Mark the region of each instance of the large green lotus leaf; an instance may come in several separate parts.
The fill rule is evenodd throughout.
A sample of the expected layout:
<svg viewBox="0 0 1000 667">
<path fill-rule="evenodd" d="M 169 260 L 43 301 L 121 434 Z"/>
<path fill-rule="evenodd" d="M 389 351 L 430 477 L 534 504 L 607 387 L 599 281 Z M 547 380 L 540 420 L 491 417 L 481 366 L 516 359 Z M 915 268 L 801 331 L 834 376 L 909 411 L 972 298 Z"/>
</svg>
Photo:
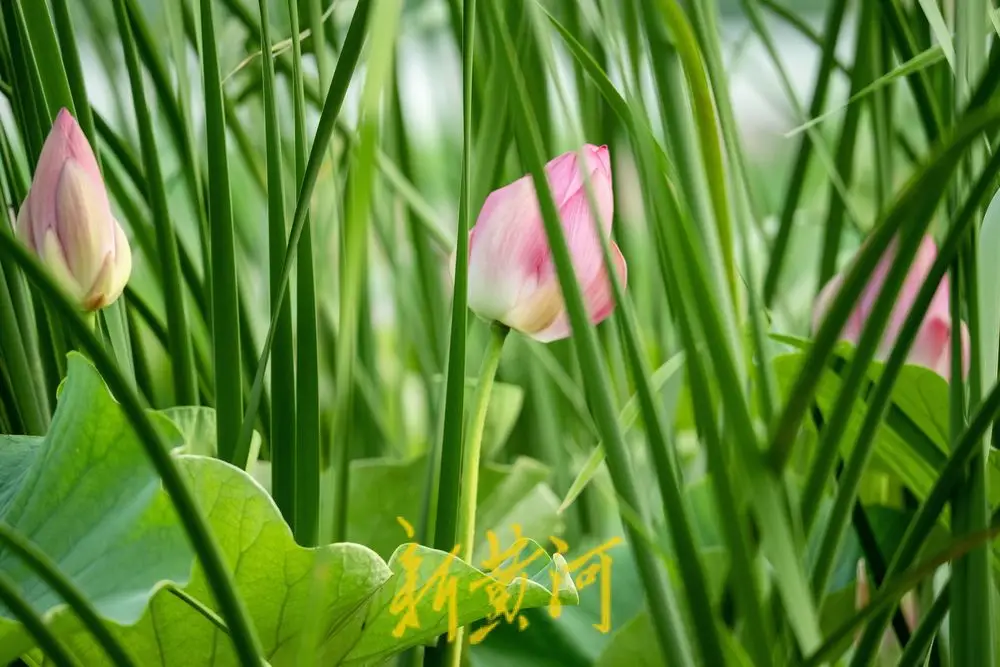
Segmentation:
<svg viewBox="0 0 1000 667">
<path fill-rule="evenodd" d="M 200 406 L 179 406 L 165 409 L 160 412 L 172 421 L 178 428 L 183 436 L 184 445 L 176 453 L 217 457 L 217 432 L 216 411 L 212 408 Z M 254 474 L 261 445 L 261 436 L 255 429 L 251 437 L 251 443 L 247 463 L 247 470 Z"/>
<path fill-rule="evenodd" d="M 112 623 L 126 625 L 138 622 L 151 596 L 168 580 L 183 584 L 190 579 L 194 558 L 178 520 L 156 474 L 118 404 L 113 400 L 93 366 L 82 355 L 69 354 L 68 371 L 49 433 L 43 438 L 3 437 L 0 441 L 0 518 L 47 553 L 94 605 L 100 614 Z M 0 548 L 0 570 L 13 580 L 26 599 L 56 632 L 66 632 L 77 623 L 60 598 L 14 555 Z M 0 662 L 5 664 L 31 647 L 32 641 L 7 610 L 0 606 Z M 164 417 L 151 412 L 150 417 L 171 445 L 180 445 L 180 432 Z"/>
<path fill-rule="evenodd" d="M 50 433 L 43 439 L 6 437 L 1 441 L 3 518 L 47 552 L 88 597 L 139 664 L 228 665 L 237 663 L 226 633 L 169 589 L 177 585 L 208 608 L 216 610 L 199 564 L 195 564 L 176 516 L 119 405 L 114 402 L 94 368 L 82 356 L 74 354 Z M 447 617 L 438 617 L 432 595 L 418 600 L 415 610 L 425 622 L 419 630 L 401 638 L 393 637 L 392 608 L 385 603 L 410 580 L 396 558 L 392 569 L 367 547 L 340 543 L 310 550 L 297 546 L 269 496 L 247 473 L 221 461 L 196 455 L 178 455 L 176 459 L 216 536 L 272 665 L 295 665 L 316 654 L 324 664 L 340 664 L 350 652 L 350 662 L 365 665 L 419 642 L 426 642 L 447 629 Z M 25 596 L 83 665 L 107 665 L 107 658 L 52 593 L 9 555 L 0 550 L 0 568 L 18 584 Z M 412 582 L 420 589 L 427 585 L 429 574 L 447 560 L 459 583 L 458 622 L 464 624 L 491 614 L 488 586 L 470 594 L 462 588 L 485 575 L 444 553 L 415 545 L 413 553 L 422 561 Z M 542 584 L 560 571 L 562 604 L 576 604 L 578 597 L 562 560 L 543 557 L 506 587 L 512 591 L 527 583 L 523 608 L 548 604 L 552 595 Z M 0 650 L 7 662 L 32 647 L 21 626 L 0 612 Z M 150 416 L 176 452 L 185 444 L 177 427 L 157 413 Z"/>
<path fill-rule="evenodd" d="M 400 545 L 388 563 L 393 572 L 393 578 L 378 591 L 369 607 L 361 639 L 347 654 L 344 664 L 355 665 L 379 664 L 393 654 L 408 647 L 430 642 L 453 626 L 462 626 L 484 618 L 493 619 L 500 623 L 513 621 L 518 611 L 551 606 L 555 596 L 561 605 L 578 605 L 579 596 L 563 557 L 557 554 L 551 560 L 542 548 L 532 540 L 524 539 L 512 545 L 503 545 L 505 559 L 487 574 L 445 553 L 414 544 Z M 457 596 L 454 618 L 450 619 L 447 595 L 443 593 L 449 585 Z M 419 600 L 414 615 L 405 624 L 407 601 Z"/>
<path fill-rule="evenodd" d="M 43 437 L 14 435 L 0 435 L 0 516 L 4 515 L 8 506 L 14 498 L 44 441 Z"/>
<path fill-rule="evenodd" d="M 234 572 L 235 581 L 258 630 L 269 663 L 273 666 L 302 664 L 302 655 L 320 656 L 320 664 L 377 662 L 383 657 L 432 638 L 447 630 L 447 619 L 434 610 L 434 594 L 423 597 L 416 608 L 420 618 L 425 620 L 420 629 L 396 639 L 391 632 L 401 617 L 392 613 L 389 603 L 397 590 L 406 584 L 406 575 L 398 556 L 387 565 L 368 547 L 346 543 L 311 549 L 297 546 L 268 494 L 244 472 L 216 459 L 185 455 L 178 458 Z M 225 634 L 168 590 L 156 594 L 149 610 L 135 626 L 115 630 L 142 664 L 183 664 L 190 667 L 236 665 L 236 657 Z M 546 555 L 530 572 L 524 608 L 548 604 L 552 594 L 541 584 L 551 579 L 552 562 Z M 487 616 L 492 611 L 485 587 L 475 594 L 459 597 L 457 609 L 460 625 Z M 435 571 L 450 555 L 414 544 L 414 556 L 420 560 L 416 583 L 418 589 L 427 585 Z M 68 644 L 85 665 L 105 665 L 103 654 L 88 636 L 79 633 Z M 199 565 L 184 592 L 216 609 Z M 449 566 L 463 592 L 482 573 L 457 559 Z M 563 604 L 576 604 L 576 591 L 569 582 L 560 593 Z M 520 585 L 516 580 L 508 585 L 514 590 Z"/>
<path fill-rule="evenodd" d="M 346 543 L 311 549 L 298 547 L 270 497 L 243 471 L 216 459 L 183 454 L 177 458 L 222 549 L 238 589 L 255 624 L 269 662 L 273 665 L 296 665 L 304 631 L 312 625 L 319 630 L 314 635 L 318 650 L 327 651 L 334 644 L 351 644 L 360 633 L 365 605 L 374 592 L 391 577 L 387 565 L 373 552 L 364 546 Z M 141 664 L 182 664 L 189 667 L 238 664 L 228 636 L 168 590 L 159 592 L 137 625 L 116 630 Z M 103 654 L 87 635 L 76 635 L 68 643 L 84 664 L 103 665 Z M 215 605 L 199 563 L 185 592 L 215 610 Z"/>
</svg>

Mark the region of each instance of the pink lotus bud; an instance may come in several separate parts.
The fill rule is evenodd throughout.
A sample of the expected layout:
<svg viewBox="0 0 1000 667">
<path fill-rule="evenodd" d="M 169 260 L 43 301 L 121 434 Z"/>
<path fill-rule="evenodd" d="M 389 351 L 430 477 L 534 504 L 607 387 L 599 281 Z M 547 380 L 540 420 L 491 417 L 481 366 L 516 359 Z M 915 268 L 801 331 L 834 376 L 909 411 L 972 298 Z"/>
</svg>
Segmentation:
<svg viewBox="0 0 1000 667">
<path fill-rule="evenodd" d="M 939 284 L 908 356 L 908 363 L 923 366 L 937 373 L 946 379 L 950 379 L 951 357 L 951 339 L 954 327 L 950 317 L 949 281 L 946 274 Z M 937 254 L 937 248 L 931 237 L 925 235 L 892 310 L 889 321 L 876 355 L 878 359 L 885 360 L 893 348 L 919 290 L 926 280 Z M 897 242 L 895 238 L 880 261 L 841 333 L 841 338 L 856 343 L 877 299 L 896 254 Z M 817 329 L 841 286 L 842 276 L 838 275 L 825 286 L 818 296 L 813 315 L 813 330 Z M 961 336 L 963 376 L 967 375 L 969 362 L 969 332 L 964 322 L 959 322 L 957 335 Z"/>
<path fill-rule="evenodd" d="M 855 611 L 862 611 L 869 603 L 870 594 L 866 568 L 864 559 L 858 559 L 856 568 Z M 900 607 L 906 624 L 912 632 L 917 626 L 920 621 L 916 598 L 913 591 L 907 591 L 900 600 Z M 883 645 L 891 644 L 894 639 L 892 630 L 886 630 L 883 636 Z M 855 642 L 859 641 L 861 634 L 861 629 L 855 633 Z"/>
<path fill-rule="evenodd" d="M 549 342 L 570 336 L 571 330 L 543 225 L 533 182 L 529 174 L 492 193 L 487 198 L 469 238 L 469 307 L 484 318 L 499 321 L 542 342 Z M 545 171 L 558 210 L 578 281 L 582 287 L 590 318 L 595 324 L 605 319 L 614 309 L 613 289 L 604 264 L 599 233 L 589 203 L 581 168 L 589 175 L 600 219 L 600 233 L 610 237 L 613 212 L 613 198 L 610 159 L 606 146 L 585 145 L 583 149 L 583 163 L 578 152 L 568 152 L 548 162 Z M 626 264 L 617 246 L 611 242 L 611 250 L 622 284 L 627 281 Z"/>
<path fill-rule="evenodd" d="M 17 221 L 17 234 L 41 259 L 55 278 L 84 311 L 95 311 L 112 303 L 120 296 L 131 272 L 131 252 L 126 236 L 112 214 L 104 183 L 94 153 L 76 121 L 66 109 L 61 109 L 42 149 L 29 193 L 21 207 Z"/>
</svg>

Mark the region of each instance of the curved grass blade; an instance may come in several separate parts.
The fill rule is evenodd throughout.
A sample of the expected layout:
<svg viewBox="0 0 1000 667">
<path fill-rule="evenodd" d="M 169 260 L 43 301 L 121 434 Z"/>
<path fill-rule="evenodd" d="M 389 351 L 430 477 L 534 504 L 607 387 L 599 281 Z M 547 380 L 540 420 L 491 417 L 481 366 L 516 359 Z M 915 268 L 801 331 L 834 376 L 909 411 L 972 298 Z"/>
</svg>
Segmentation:
<svg viewBox="0 0 1000 667">
<path fill-rule="evenodd" d="M 940 62 L 945 56 L 944 52 L 940 46 L 934 46 L 917 54 L 913 58 L 898 65 L 889 72 L 879 77 L 851 96 L 842 104 L 819 115 L 810 114 L 811 119 L 785 132 L 784 137 L 788 138 L 793 137 L 821 123 L 838 114 L 851 105 L 873 93 L 889 86 L 894 83 L 901 77 L 907 76 L 924 70 Z"/>
<path fill-rule="evenodd" d="M 76 663 L 67 651 L 45 625 L 44 621 L 17 589 L 15 583 L 6 575 L 0 572 L 0 600 L 21 623 L 38 644 L 46 658 L 51 660 L 58 667 L 75 667 Z"/>
<path fill-rule="evenodd" d="M 558 509 L 559 514 L 564 512 L 576 499 L 583 491 L 601 468 L 606 456 L 603 442 L 599 442 L 593 450 L 567 491 Z M 679 352 L 673 356 L 651 374 L 648 381 L 650 390 L 654 393 L 659 392 L 683 365 L 684 361 L 683 353 Z M 639 398 L 638 394 L 634 394 L 629 399 L 620 412 L 617 419 L 620 428 L 623 433 L 627 433 L 635 423 L 639 416 L 640 410 Z"/>
<path fill-rule="evenodd" d="M 57 566 L 45 553 L 5 523 L 0 522 L 0 542 L 13 552 L 60 596 L 66 601 L 89 632 L 102 647 L 113 664 L 119 667 L 128 667 L 135 664 L 125 649 L 105 624 L 95 607 L 87 600 L 82 592 Z"/>
<path fill-rule="evenodd" d="M 734 317 L 739 310 L 739 296 L 730 205 L 727 189 L 728 180 L 724 166 L 718 127 L 718 116 L 700 52 L 691 26 L 678 0 L 647 0 L 642 3 L 648 36 L 654 50 L 661 53 L 659 65 L 654 69 L 665 123 L 665 134 L 669 136 L 672 149 L 679 154 L 677 177 L 688 198 L 695 219 L 699 226 L 718 292 L 725 304 L 722 309 L 734 354 L 738 346 Z M 690 106 L 688 113 L 670 98 L 686 99 Z M 692 144 L 687 130 L 693 124 L 698 143 Z M 705 189 L 711 206 L 709 211 L 704 202 Z M 664 34 L 667 27 L 670 31 L 673 42 Z"/>
</svg>

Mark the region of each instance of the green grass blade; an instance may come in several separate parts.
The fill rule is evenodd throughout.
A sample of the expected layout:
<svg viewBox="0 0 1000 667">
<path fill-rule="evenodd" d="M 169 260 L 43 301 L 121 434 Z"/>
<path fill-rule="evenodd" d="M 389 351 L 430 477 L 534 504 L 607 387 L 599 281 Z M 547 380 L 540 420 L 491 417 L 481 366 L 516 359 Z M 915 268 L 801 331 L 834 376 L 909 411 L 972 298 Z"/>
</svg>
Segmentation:
<svg viewBox="0 0 1000 667">
<path fill-rule="evenodd" d="M 281 286 L 280 275 L 284 252 L 287 246 L 280 128 L 278 122 L 273 58 L 262 58 L 263 80 L 263 100 L 266 135 L 268 237 L 270 299 L 272 304 L 282 301 L 275 327 L 271 375 L 272 418 L 269 442 L 271 450 L 272 495 L 285 520 L 294 531 L 295 523 L 296 422 L 294 342 L 292 328 L 291 300 L 286 294 L 289 288 Z M 269 54 L 271 50 L 270 21 L 267 0 L 259 0 L 262 52 Z"/>
<path fill-rule="evenodd" d="M 32 371 L 19 325 L 19 319 L 15 310 L 9 287 L 9 282 L 20 277 L 4 268 L 5 279 L 0 278 L 0 331 L 2 335 L 0 346 L 11 388 L 15 398 L 15 404 L 26 433 L 32 435 L 44 435 L 48 426 L 49 416 L 42 409 L 43 403 L 38 400 L 38 394 L 44 392 L 44 386 L 36 385 L 37 375 Z M 21 327 L 34 327 L 34 319 L 28 322 L 20 322 Z M 13 235 L 0 230 L 1 234 L 13 239 Z"/>
<path fill-rule="evenodd" d="M 730 168 L 735 203 L 734 218 L 738 228 L 749 321 L 753 343 L 753 353 L 756 357 L 755 372 L 758 402 L 761 418 L 766 422 L 771 421 L 777 399 L 770 353 L 766 337 L 756 258 L 750 246 L 754 227 L 761 232 L 759 207 L 753 195 L 754 189 L 749 179 L 746 160 L 742 149 L 739 130 L 728 94 L 729 84 L 723 64 L 722 48 L 718 37 L 720 30 L 715 3 L 693 5 L 694 20 L 704 43 L 705 57 L 714 96 L 718 106 L 720 126 Z"/>
<path fill-rule="evenodd" d="M 985 545 L 973 549 L 952 565 L 952 611 L 950 618 L 952 660 L 955 665 L 995 662 L 994 587 L 990 547 Z M 962 303 L 956 296 L 964 295 L 970 333 L 969 360 L 970 368 L 967 391 L 969 409 L 974 409 L 981 399 L 983 387 L 981 355 L 984 347 L 997 348 L 997 339 L 982 338 L 979 334 L 981 329 L 978 272 L 979 226 L 974 224 L 965 239 L 958 263 L 961 281 L 952 276 L 952 319 L 960 317 Z M 970 0 L 955 9 L 954 19 L 957 56 L 953 64 L 955 73 L 953 96 L 956 115 L 970 98 L 974 80 L 979 77 L 986 63 L 986 45 L 989 34 L 984 18 L 990 9 L 983 0 Z M 952 501 L 952 534 L 958 538 L 983 531 L 989 527 L 989 438 L 984 435 L 979 451 L 969 464 L 967 482 L 958 489 Z M 979 169 L 983 152 L 974 144 L 955 184 L 956 192 L 962 193 L 971 181 L 969 174 Z M 992 185 L 994 172 L 986 169 L 962 213 L 969 211 L 969 204 L 983 200 L 984 190 Z M 953 377 L 961 377 L 963 343 L 956 335 L 951 352 L 955 357 L 952 368 Z M 937 21 L 927 14 L 938 40 L 944 39 L 936 30 Z M 953 400 L 950 410 L 957 413 L 959 404 Z M 956 422 L 956 428 L 964 425 L 964 419 Z M 991 184 L 982 188 L 983 180 L 988 180 Z M 977 204 L 973 209 L 977 218 L 979 209 Z M 989 375 L 996 375 L 994 365 Z"/>
<path fill-rule="evenodd" d="M 171 332 L 169 349 L 173 363 L 175 401 L 183 405 L 194 405 L 197 401 L 196 375 L 181 282 L 176 240 L 170 218 L 150 109 L 146 101 L 142 73 L 125 6 L 124 0 L 115 0 L 114 6 L 129 76 L 136 119 L 139 130 L 143 165 L 150 196 L 151 211 L 157 238 L 157 254 L 160 259 L 168 326 Z"/>
<path fill-rule="evenodd" d="M 359 138 L 352 165 L 347 198 L 343 241 L 341 245 L 343 274 L 340 283 L 339 317 L 336 356 L 336 408 L 332 430 L 334 442 L 337 448 L 334 466 L 336 498 L 334 508 L 333 534 L 335 542 L 346 540 L 352 431 L 355 426 L 354 379 L 358 369 L 368 369 L 359 358 L 366 352 L 359 338 L 359 326 L 368 326 L 364 318 L 366 295 L 370 219 L 374 184 L 376 147 L 378 140 L 379 106 L 383 86 L 391 71 L 393 41 L 401 7 L 401 0 L 377 0 L 372 9 L 372 22 L 381 29 L 373 34 L 367 72 L 361 98 Z"/>
<path fill-rule="evenodd" d="M 29 171 L 33 172 L 38 157 L 54 116 L 48 114 L 44 93 L 36 62 L 25 27 L 20 2 L 6 2 L 1 5 L 13 71 L 12 88 L 15 99 L 15 109 L 18 113 L 27 156 Z"/>
<path fill-rule="evenodd" d="M 460 496 L 463 475 L 462 464 L 464 457 L 465 376 L 467 339 L 469 232 L 473 215 L 471 198 L 475 172 L 474 167 L 472 120 L 476 0 L 463 0 L 465 20 L 462 25 L 462 165 L 455 247 L 455 259 L 452 306 L 446 367 L 446 381 L 440 443 L 432 456 L 438 463 L 429 499 L 430 506 L 435 508 L 432 530 L 426 531 L 436 549 L 450 551 L 458 540 Z M 427 652 L 424 665 L 443 665 L 448 658 L 448 649 Z"/>
<path fill-rule="evenodd" d="M 82 591 L 64 574 L 58 570 L 58 566 L 40 549 L 5 523 L 0 522 L 0 541 L 26 565 L 30 568 L 71 607 L 84 626 L 101 646 L 113 664 L 119 667 L 128 667 L 135 664 L 119 640 L 112 634 L 94 606 L 85 597 Z"/>
<path fill-rule="evenodd" d="M 300 252 L 297 262 L 296 347 L 296 376 L 295 506 L 295 536 L 299 544 L 309 547 L 318 543 L 320 495 L 320 426 L 318 337 L 316 287 L 311 227 L 307 218 L 300 242 Z M 308 147 L 306 136 L 301 44 L 298 35 L 299 25 L 297 0 L 289 0 L 288 7 L 292 35 L 294 112 L 295 120 L 295 171 L 297 188 L 304 176 Z M 316 16 L 312 16 L 310 25 L 322 77 L 325 59 L 322 27 Z M 318 10 L 318 3 L 310 2 L 314 14 Z"/>
<path fill-rule="evenodd" d="M 814 115 L 810 112 L 811 119 L 785 132 L 785 137 L 791 137 L 799 134 L 821 123 L 838 114 L 860 100 L 897 82 L 899 78 L 908 76 L 925 70 L 940 62 L 944 57 L 944 52 L 940 46 L 934 46 L 917 54 L 913 58 L 898 65 L 890 71 L 867 84 L 862 88 L 852 93 L 844 103 L 819 115 Z"/>
<path fill-rule="evenodd" d="M 773 240 L 770 261 L 763 285 L 763 298 L 765 306 L 771 306 L 776 295 L 795 216 L 804 187 L 807 169 L 814 146 L 812 137 L 803 137 L 799 144 L 779 217 L 779 229 Z M 846 0 L 834 0 L 830 3 L 823 31 L 823 39 L 821 55 L 808 113 L 810 118 L 819 115 L 824 108 L 832 72 L 836 46 L 839 39 L 847 4 Z"/>
<path fill-rule="evenodd" d="M 211 287 L 213 360 L 216 385 L 217 437 L 219 458 L 245 468 L 245 462 L 237 458 L 243 408 L 240 331 L 232 325 L 238 321 L 236 257 L 225 122 L 214 16 L 212 0 L 201 0 L 201 47 L 208 147 L 208 206 L 211 236 L 211 255 L 212 277 Z"/>
<path fill-rule="evenodd" d="M 606 457 L 603 442 L 599 442 L 593 450 L 567 491 L 559 507 L 559 513 L 564 512 L 579 496 L 602 467 Z M 681 368 L 684 360 L 683 353 L 677 353 L 657 369 L 647 376 L 647 383 L 651 392 L 658 393 L 663 387 Z M 623 433 L 627 433 L 639 418 L 640 410 L 640 398 L 638 394 L 633 394 L 625 404 L 618 416 L 618 424 Z"/>
<path fill-rule="evenodd" d="M 65 67 L 65 73 L 71 93 L 72 107 L 66 107 L 71 109 L 92 146 L 97 146 L 97 140 L 92 113 L 86 88 L 82 65 L 76 43 L 76 39 L 68 6 L 67 0 L 53 0 L 52 3 L 55 25 L 62 54 L 62 62 Z M 28 3 L 40 5 L 44 6 L 44 3 Z"/>
<path fill-rule="evenodd" d="M 702 183 L 707 190 L 712 207 L 710 215 L 700 204 L 695 207 L 696 218 L 706 238 L 705 246 L 712 261 L 712 270 L 724 279 L 718 287 L 720 298 L 728 294 L 723 311 L 727 322 L 731 322 L 738 311 L 739 295 L 730 205 L 716 110 L 701 55 L 691 26 L 678 0 L 655 0 L 655 11 L 651 0 L 644 2 L 650 40 L 661 40 L 655 28 L 656 16 L 670 31 L 675 42 L 672 49 L 665 43 L 661 44 L 669 50 L 663 60 L 664 80 L 658 80 L 663 113 L 671 115 L 667 128 L 674 151 L 682 151 L 681 183 L 694 182 L 688 191 L 696 193 L 690 200 L 698 203 Z M 690 113 L 694 120 L 700 158 L 694 154 L 695 148 L 673 128 L 682 129 L 690 120 L 678 118 L 677 105 L 666 99 L 669 95 L 682 95 L 683 85 L 677 78 L 680 70 L 682 66 L 690 97 Z M 732 323 L 729 328 L 735 350 L 736 328 Z"/>
<path fill-rule="evenodd" d="M 831 188 L 830 201 L 824 226 L 825 231 L 819 269 L 817 292 L 832 278 L 836 271 L 843 233 L 845 209 L 844 200 L 836 196 Z M 872 4 L 865 6 L 859 25 L 859 33 L 850 85 L 852 93 L 863 87 L 873 76 L 872 52 L 876 43 L 875 34 L 879 25 L 873 21 L 876 7 Z M 854 175 L 855 154 L 862 109 L 860 105 L 849 106 L 840 130 L 835 157 L 835 168 L 846 186 L 850 186 Z"/>
<path fill-rule="evenodd" d="M 931 89 L 926 72 L 919 70 L 907 74 L 907 80 L 910 86 L 927 140 L 932 143 L 939 136 L 942 126 L 941 113 Z M 880 5 L 882 18 L 888 25 L 894 48 L 902 62 L 910 61 L 914 59 L 919 51 L 906 21 L 906 13 L 898 0 L 887 0 Z"/>
<path fill-rule="evenodd" d="M 956 54 L 951 32 L 946 24 L 940 8 L 935 0 L 918 0 L 919 5 L 926 18 L 932 33 L 950 67 L 954 71 L 956 67 Z M 983 16 L 976 19 L 981 21 L 985 19 L 985 11 Z M 960 12 L 965 13 L 964 7 Z"/>
<path fill-rule="evenodd" d="M 53 122 L 60 108 L 74 109 L 74 100 L 71 92 L 47 3 L 28 0 L 13 0 L 23 13 L 25 26 L 36 61 L 48 108 L 48 122 Z"/>
</svg>

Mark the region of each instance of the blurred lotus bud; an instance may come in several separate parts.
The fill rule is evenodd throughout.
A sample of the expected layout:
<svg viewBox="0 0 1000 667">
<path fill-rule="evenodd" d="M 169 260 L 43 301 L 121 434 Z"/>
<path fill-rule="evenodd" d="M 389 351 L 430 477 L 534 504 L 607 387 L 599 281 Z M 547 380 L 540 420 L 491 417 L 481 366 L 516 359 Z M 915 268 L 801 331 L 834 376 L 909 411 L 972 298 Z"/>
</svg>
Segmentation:
<svg viewBox="0 0 1000 667">
<path fill-rule="evenodd" d="M 960 322 L 956 328 L 950 317 L 949 280 L 946 274 L 939 284 L 908 356 L 907 362 L 927 368 L 950 380 L 952 334 L 961 336 L 963 377 L 968 373 L 969 355 L 969 334 L 965 323 Z M 937 254 L 937 249 L 931 237 L 925 235 L 895 303 L 876 355 L 878 359 L 885 360 L 893 348 L 920 289 L 926 280 Z M 893 241 L 878 264 L 840 335 L 841 339 L 857 343 L 895 258 L 897 241 Z M 813 330 L 817 330 L 841 286 L 843 275 L 837 275 L 823 288 L 818 297 L 813 311 Z"/>
<path fill-rule="evenodd" d="M 105 186 L 94 154 L 79 125 L 67 110 L 62 109 L 45 141 L 28 195 L 22 204 L 16 224 L 18 237 L 38 255 L 54 277 L 83 311 L 95 311 L 112 303 L 120 296 L 131 272 L 131 251 L 124 233 L 112 214 Z"/>
<path fill-rule="evenodd" d="M 868 578 L 864 559 L 859 559 L 856 568 L 855 610 L 860 611 L 869 604 L 870 594 Z M 900 608 L 907 626 L 911 632 L 916 629 L 919 622 L 919 618 L 915 595 L 913 591 L 909 591 L 900 599 Z M 892 630 L 886 630 L 883 636 L 883 645 L 888 644 L 894 639 Z M 855 632 L 855 642 L 860 638 L 861 630 Z"/>
<path fill-rule="evenodd" d="M 501 322 L 539 341 L 548 342 L 568 337 L 571 330 L 545 231 L 533 181 L 529 175 L 491 193 L 487 198 L 469 237 L 469 307 L 484 318 Z M 591 321 L 598 324 L 614 310 L 613 289 L 604 263 L 599 233 L 610 238 L 613 210 L 612 180 L 609 153 L 605 146 L 584 145 L 582 155 L 574 150 L 549 161 L 545 169 L 571 255 L 576 277 L 580 284 Z M 610 246 L 614 262 L 623 285 L 627 279 L 626 264 L 618 247 L 612 242 Z M 581 169 L 589 175 L 601 224 L 595 224 Z"/>
</svg>

